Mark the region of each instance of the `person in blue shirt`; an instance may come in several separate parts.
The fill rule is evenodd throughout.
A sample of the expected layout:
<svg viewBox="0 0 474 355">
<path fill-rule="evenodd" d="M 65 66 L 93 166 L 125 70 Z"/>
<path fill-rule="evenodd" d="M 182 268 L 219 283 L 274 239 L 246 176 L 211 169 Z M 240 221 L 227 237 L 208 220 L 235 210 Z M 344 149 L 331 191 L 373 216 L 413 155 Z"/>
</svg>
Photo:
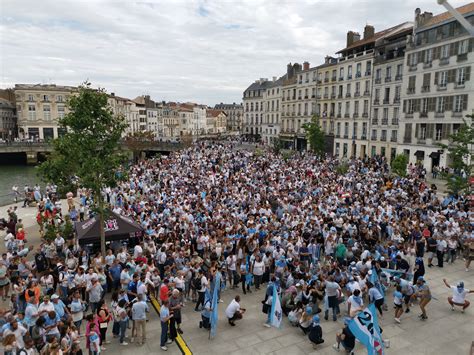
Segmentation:
<svg viewBox="0 0 474 355">
<path fill-rule="evenodd" d="M 160 344 L 161 349 L 165 351 L 167 350 L 166 344 L 170 344 L 172 342 L 168 337 L 168 327 L 169 323 L 168 322 L 173 316 L 173 314 L 170 314 L 169 308 L 169 301 L 165 300 L 162 304 L 160 311 L 161 328 L 162 328 Z"/>
<path fill-rule="evenodd" d="M 62 300 L 60 300 L 59 296 L 55 294 L 54 293 L 51 297 L 51 302 L 53 303 L 54 309 L 57 315 L 60 319 L 64 321 L 68 319 L 69 317 L 69 311 L 65 305 Z"/>
<path fill-rule="evenodd" d="M 374 284 L 369 281 L 367 281 L 367 286 L 369 290 L 368 293 L 369 298 L 369 302 L 374 304 L 378 310 L 381 316 L 383 316 L 383 312 L 382 307 L 384 303 L 384 297 Z"/>
<path fill-rule="evenodd" d="M 212 309 L 210 293 L 207 290 L 203 307 L 201 313 L 201 319 L 202 319 L 199 323 L 199 328 L 203 328 L 208 330 L 211 327 L 210 320 Z"/>
<path fill-rule="evenodd" d="M 117 291 L 120 287 L 120 274 L 121 276 L 122 267 L 117 259 L 115 259 L 113 263 L 109 268 L 109 272 L 112 280 L 112 289 L 113 291 Z"/>
<path fill-rule="evenodd" d="M 400 318 L 403 313 L 403 303 L 404 297 L 402 293 L 402 288 L 401 284 L 396 286 L 396 291 L 394 291 L 393 296 L 394 300 L 395 312 L 395 316 L 394 320 L 398 323 L 400 324 L 401 323 Z"/>
</svg>

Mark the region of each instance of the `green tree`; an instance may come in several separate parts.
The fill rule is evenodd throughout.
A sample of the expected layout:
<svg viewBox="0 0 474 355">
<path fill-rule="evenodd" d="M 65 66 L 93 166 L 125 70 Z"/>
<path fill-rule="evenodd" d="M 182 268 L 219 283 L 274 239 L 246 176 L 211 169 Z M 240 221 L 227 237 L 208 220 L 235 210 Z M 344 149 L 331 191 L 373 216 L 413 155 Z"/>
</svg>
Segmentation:
<svg viewBox="0 0 474 355">
<path fill-rule="evenodd" d="M 399 154 L 391 161 L 391 165 L 392 171 L 396 174 L 401 177 L 406 177 L 407 173 L 407 167 L 409 159 L 407 155 L 405 154 Z"/>
<path fill-rule="evenodd" d="M 315 154 L 320 155 L 324 154 L 325 142 L 325 137 L 324 133 L 321 128 L 319 122 L 319 118 L 317 115 L 313 115 L 310 123 L 306 123 L 302 126 L 304 130 L 305 128 L 307 138 L 311 149 Z"/>
<path fill-rule="evenodd" d="M 126 160 L 120 149 L 121 138 L 126 128 L 126 123 L 122 115 L 114 115 L 107 102 L 108 96 L 103 89 L 93 89 L 90 83 L 86 82 L 78 88 L 77 95 L 72 95 L 68 102 L 70 113 L 63 118 L 59 120 L 59 126 L 67 130 L 67 133 L 53 141 L 53 152 L 46 161 L 39 166 L 40 175 L 47 181 L 53 181 L 58 184 L 70 185 L 73 180 L 77 181 L 78 185 L 92 191 L 94 203 L 93 207 L 100 219 L 100 239 L 102 255 L 105 255 L 105 243 L 104 216 L 106 208 L 101 190 L 106 186 L 115 187 L 120 177 L 118 171 Z"/>
<path fill-rule="evenodd" d="M 443 149 L 447 150 L 450 161 L 450 166 L 455 172 L 446 174 L 444 176 L 447 180 L 447 186 L 450 193 L 456 195 L 465 190 L 469 187 L 468 180 L 472 173 L 474 154 L 474 129 L 473 125 L 474 115 L 468 115 L 458 131 L 450 136 L 451 142 L 450 144 L 439 144 Z M 462 172 L 466 172 L 463 177 Z"/>
</svg>

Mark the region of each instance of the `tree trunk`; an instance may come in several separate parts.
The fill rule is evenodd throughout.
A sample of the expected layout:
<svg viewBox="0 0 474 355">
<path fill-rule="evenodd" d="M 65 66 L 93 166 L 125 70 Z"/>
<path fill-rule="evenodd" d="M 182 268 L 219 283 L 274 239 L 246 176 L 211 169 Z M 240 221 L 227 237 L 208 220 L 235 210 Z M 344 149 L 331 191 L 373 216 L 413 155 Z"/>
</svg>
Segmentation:
<svg viewBox="0 0 474 355">
<path fill-rule="evenodd" d="M 98 202 L 99 212 L 98 210 L 99 215 L 100 239 L 101 253 L 103 257 L 106 255 L 105 233 L 104 218 L 104 203 L 102 195 L 100 191 L 98 193 Z"/>
</svg>

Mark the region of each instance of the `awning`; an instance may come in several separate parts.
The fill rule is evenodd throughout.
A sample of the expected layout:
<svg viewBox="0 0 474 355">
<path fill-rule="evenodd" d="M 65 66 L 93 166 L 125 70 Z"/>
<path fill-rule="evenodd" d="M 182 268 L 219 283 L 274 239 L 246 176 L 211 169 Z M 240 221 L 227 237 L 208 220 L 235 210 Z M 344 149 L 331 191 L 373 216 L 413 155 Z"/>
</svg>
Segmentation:
<svg viewBox="0 0 474 355">
<path fill-rule="evenodd" d="M 111 211 L 107 211 L 104 218 L 105 236 L 106 242 L 111 241 L 127 239 L 132 236 L 141 235 L 143 231 L 142 227 L 134 221 L 132 219 L 122 216 Z M 80 244 L 89 244 L 100 241 L 100 226 L 99 216 L 97 216 L 85 221 L 75 223 L 75 228 L 78 240 Z"/>
</svg>

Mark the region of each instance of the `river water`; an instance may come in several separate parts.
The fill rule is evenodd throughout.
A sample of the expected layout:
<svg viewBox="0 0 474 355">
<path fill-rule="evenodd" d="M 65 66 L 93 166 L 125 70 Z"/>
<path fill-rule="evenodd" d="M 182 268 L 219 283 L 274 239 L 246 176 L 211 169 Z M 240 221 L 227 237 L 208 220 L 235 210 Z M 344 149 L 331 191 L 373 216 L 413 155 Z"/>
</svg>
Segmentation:
<svg viewBox="0 0 474 355">
<path fill-rule="evenodd" d="M 31 187 L 38 183 L 43 187 L 44 185 L 41 180 L 37 175 L 37 171 L 35 167 L 22 165 L 0 165 L 0 206 L 10 204 L 14 202 L 12 187 L 15 183 L 19 187 L 20 197 L 22 197 L 25 184 L 27 184 Z"/>
</svg>

